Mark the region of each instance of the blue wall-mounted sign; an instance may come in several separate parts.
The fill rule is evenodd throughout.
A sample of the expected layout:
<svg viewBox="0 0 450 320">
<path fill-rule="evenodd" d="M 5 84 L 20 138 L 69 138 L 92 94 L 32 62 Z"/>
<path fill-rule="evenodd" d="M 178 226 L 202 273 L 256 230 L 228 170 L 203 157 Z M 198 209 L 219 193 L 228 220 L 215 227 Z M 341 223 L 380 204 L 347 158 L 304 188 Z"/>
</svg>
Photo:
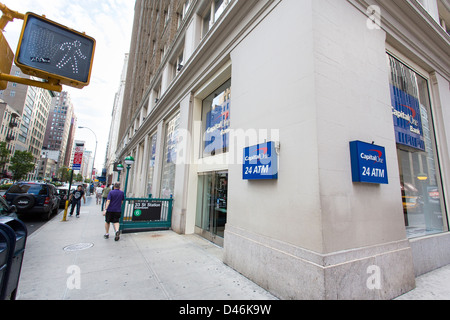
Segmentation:
<svg viewBox="0 0 450 320">
<path fill-rule="evenodd" d="M 250 147 L 244 149 L 244 154 L 243 177 L 244 180 L 274 180 L 278 179 L 278 157 L 275 146 L 275 141 L 266 143 Z"/>
<path fill-rule="evenodd" d="M 379 184 L 388 184 L 388 174 L 387 169 L 385 148 L 383 147 L 359 141 L 354 141 L 350 143 L 353 182 L 357 182 Z"/>
</svg>

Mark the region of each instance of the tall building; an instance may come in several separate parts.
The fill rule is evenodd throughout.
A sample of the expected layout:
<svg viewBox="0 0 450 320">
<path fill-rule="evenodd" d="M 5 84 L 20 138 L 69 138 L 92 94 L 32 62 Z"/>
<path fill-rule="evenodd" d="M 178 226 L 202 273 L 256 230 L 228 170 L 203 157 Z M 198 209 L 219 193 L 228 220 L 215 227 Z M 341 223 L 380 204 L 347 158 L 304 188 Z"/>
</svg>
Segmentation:
<svg viewBox="0 0 450 320">
<path fill-rule="evenodd" d="M 72 153 L 74 146 L 74 142 L 77 125 L 77 118 L 74 112 L 70 121 L 69 132 L 68 140 L 66 150 L 64 163 L 63 165 L 68 168 L 71 167 L 72 162 L 73 160 L 72 156 L 73 157 Z"/>
<path fill-rule="evenodd" d="M 414 288 L 416 276 L 450 263 L 449 202 L 450 198 L 450 37 L 446 28 L 450 23 L 447 0 L 395 0 L 391 1 L 327 0 L 179 0 L 137 0 L 118 144 L 118 159 L 123 162 L 128 155 L 136 159 L 128 179 L 128 197 L 174 197 L 172 229 L 179 233 L 198 234 L 224 247 L 224 262 L 282 299 L 392 299 Z"/>
<path fill-rule="evenodd" d="M 8 105 L 7 103 L 0 99 L 0 142 L 6 142 L 6 148 L 10 153 L 10 157 L 7 159 L 5 159 L 6 162 L 4 166 L 0 168 L 0 178 L 11 178 L 11 174 L 8 173 L 9 163 L 10 158 L 15 152 L 15 147 L 16 141 L 18 134 L 18 127 L 20 126 L 21 118 L 19 112 Z"/>
<path fill-rule="evenodd" d="M 125 54 L 124 64 L 121 76 L 119 88 L 115 96 L 114 104 L 112 112 L 112 116 L 109 135 L 108 140 L 108 144 L 106 154 L 105 167 L 107 170 L 106 174 L 108 183 L 112 183 L 114 172 L 114 164 L 118 158 L 117 151 L 118 138 L 119 134 L 118 128 L 120 127 L 121 120 L 125 86 L 126 84 L 126 77 L 128 65 L 129 54 Z"/>
<path fill-rule="evenodd" d="M 71 127 L 74 114 L 74 108 L 68 92 L 64 91 L 60 93 L 56 93 L 52 101 L 51 111 L 50 112 L 44 142 L 44 149 L 54 151 L 58 151 L 59 155 L 57 159 L 53 159 L 58 162 L 58 166 L 61 167 L 66 163 L 66 152 L 67 148 L 74 144 L 68 138 L 74 139 L 73 135 L 70 134 Z"/>
<path fill-rule="evenodd" d="M 15 150 L 27 151 L 32 153 L 36 165 L 36 169 L 42 150 L 52 97 L 54 96 L 54 92 L 40 88 L 9 82 L 7 88 L 0 93 L 0 98 L 7 102 L 10 106 L 21 114 L 22 120 L 19 127 Z M 21 72 L 17 66 L 12 66 L 11 74 L 23 78 L 31 78 Z M 33 179 L 37 178 L 37 169 L 34 172 L 29 174 L 27 179 Z"/>
</svg>

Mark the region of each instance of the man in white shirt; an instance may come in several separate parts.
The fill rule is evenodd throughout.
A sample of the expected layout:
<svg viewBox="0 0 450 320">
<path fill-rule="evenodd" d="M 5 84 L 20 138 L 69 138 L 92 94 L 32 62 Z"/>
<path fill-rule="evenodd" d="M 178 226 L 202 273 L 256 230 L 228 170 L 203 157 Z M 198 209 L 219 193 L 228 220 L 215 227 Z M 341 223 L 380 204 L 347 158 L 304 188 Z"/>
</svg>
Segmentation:
<svg viewBox="0 0 450 320">
<path fill-rule="evenodd" d="M 95 194 L 96 192 L 96 204 L 99 205 L 101 204 L 102 198 L 103 189 L 100 184 L 99 184 L 96 189 Z"/>
</svg>

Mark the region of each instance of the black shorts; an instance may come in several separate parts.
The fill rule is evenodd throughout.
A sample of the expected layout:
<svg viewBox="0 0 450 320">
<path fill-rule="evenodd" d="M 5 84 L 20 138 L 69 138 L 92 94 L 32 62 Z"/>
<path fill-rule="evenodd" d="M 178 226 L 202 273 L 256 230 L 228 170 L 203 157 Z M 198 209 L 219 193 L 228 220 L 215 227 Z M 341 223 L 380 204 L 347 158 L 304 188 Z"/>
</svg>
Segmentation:
<svg viewBox="0 0 450 320">
<path fill-rule="evenodd" d="M 108 212 L 107 210 L 105 221 L 108 223 L 119 223 L 120 221 L 121 216 L 121 212 Z"/>
</svg>

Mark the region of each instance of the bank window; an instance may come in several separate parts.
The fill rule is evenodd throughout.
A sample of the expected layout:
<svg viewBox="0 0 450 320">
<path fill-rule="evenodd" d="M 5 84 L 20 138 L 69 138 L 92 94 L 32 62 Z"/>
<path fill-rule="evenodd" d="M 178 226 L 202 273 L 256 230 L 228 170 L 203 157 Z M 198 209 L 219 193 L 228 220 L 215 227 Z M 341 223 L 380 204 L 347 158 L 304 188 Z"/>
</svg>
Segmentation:
<svg viewBox="0 0 450 320">
<path fill-rule="evenodd" d="M 229 147 L 230 115 L 231 87 L 231 79 L 230 79 L 205 99 L 202 101 L 202 140 L 203 157 L 213 156 L 227 152 Z"/>
<path fill-rule="evenodd" d="M 147 182 L 148 180 L 147 194 L 151 194 L 153 195 L 155 191 L 153 187 L 153 182 L 155 169 L 156 161 L 156 156 L 157 138 L 157 134 L 155 133 L 150 139 L 151 146 L 150 147 L 150 153 L 149 166 L 148 177 Z"/>
<path fill-rule="evenodd" d="M 407 233 L 408 238 L 419 237 L 448 231 L 448 225 L 443 198 L 440 173 L 438 164 L 429 90 L 427 80 L 392 56 L 388 55 L 391 71 L 390 85 L 392 109 L 397 146 L 398 162 L 400 174 L 402 202 Z"/>
<path fill-rule="evenodd" d="M 179 135 L 180 115 L 179 111 L 166 125 L 165 132 L 166 132 L 164 152 L 164 159 L 162 168 L 161 189 L 161 198 L 168 198 L 174 194 L 175 178 L 176 169 L 177 153 L 177 148 Z"/>
</svg>

